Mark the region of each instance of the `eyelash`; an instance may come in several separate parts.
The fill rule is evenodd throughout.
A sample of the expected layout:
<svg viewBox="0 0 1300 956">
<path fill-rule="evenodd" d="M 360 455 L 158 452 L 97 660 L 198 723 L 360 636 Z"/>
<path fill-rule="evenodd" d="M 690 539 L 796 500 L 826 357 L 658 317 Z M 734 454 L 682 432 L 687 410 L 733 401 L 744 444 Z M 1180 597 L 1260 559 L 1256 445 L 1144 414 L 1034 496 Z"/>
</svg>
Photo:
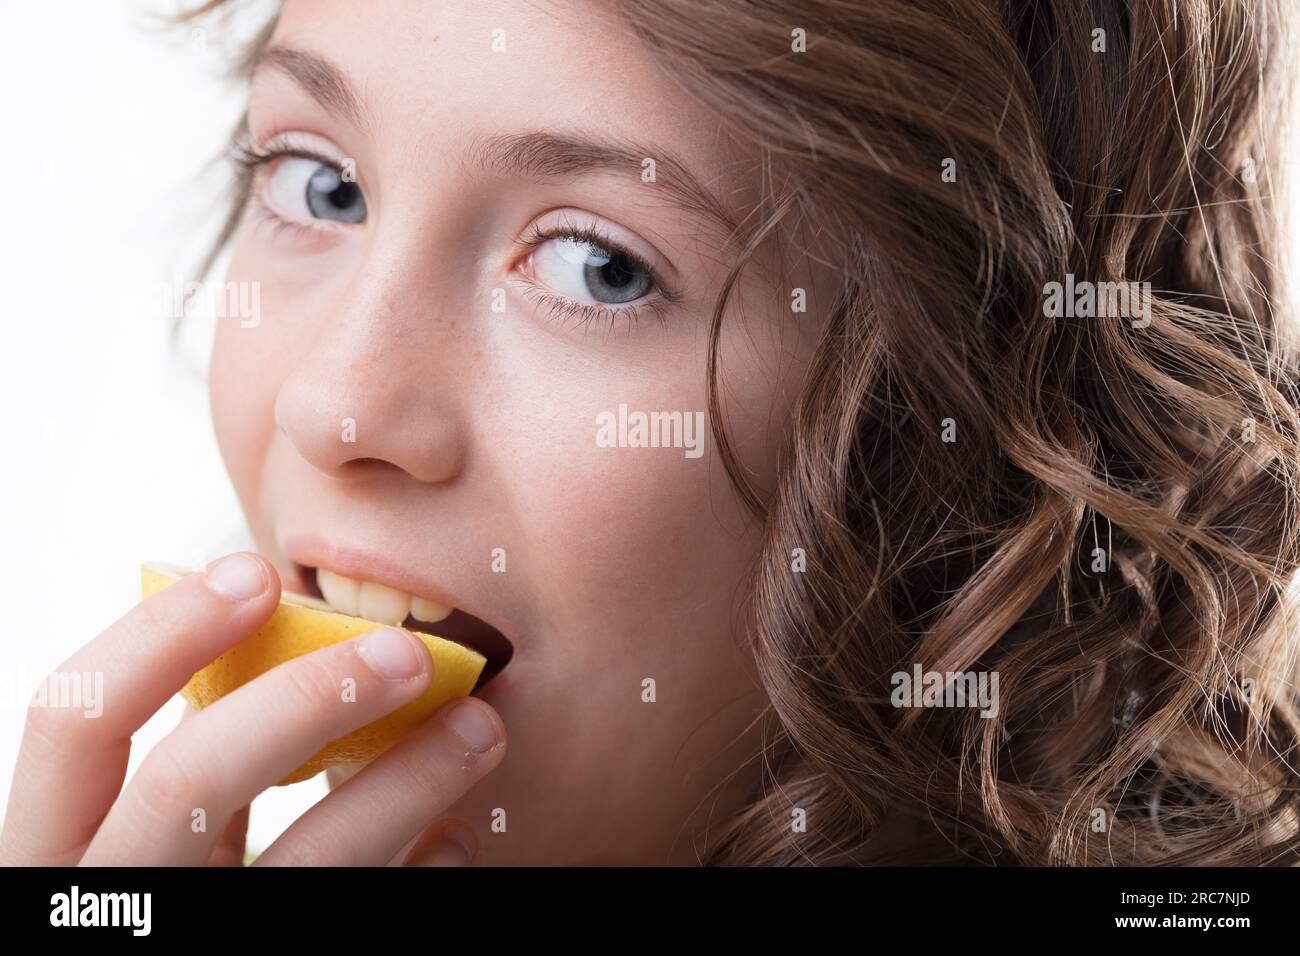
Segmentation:
<svg viewBox="0 0 1300 956">
<path fill-rule="evenodd" d="M 620 319 L 634 323 L 646 313 L 663 322 L 667 307 L 680 301 L 680 295 L 668 287 L 649 264 L 599 228 L 562 221 L 543 230 L 533 224 L 516 243 L 530 254 L 550 239 L 563 238 L 575 239 L 625 257 L 647 274 L 658 297 L 632 306 L 616 307 L 580 303 L 548 291 L 526 280 L 516 280 L 522 287 L 521 294 L 536 299 L 556 321 L 574 319 L 582 328 L 597 323 L 612 327 Z"/>
<path fill-rule="evenodd" d="M 232 160 L 236 166 L 237 188 L 240 194 L 246 195 L 259 219 L 271 225 L 277 235 L 288 234 L 299 239 L 331 227 L 327 225 L 311 226 L 285 218 L 268 204 L 262 196 L 260 190 L 253 188 L 259 171 L 275 160 L 288 157 L 310 159 L 339 170 L 338 164 L 328 157 L 310 150 L 288 148 L 259 151 L 244 143 L 236 143 L 233 149 Z"/>
<path fill-rule="evenodd" d="M 584 304 L 551 292 L 527 280 L 515 279 L 524 296 L 535 298 L 556 322 L 574 318 L 583 329 L 598 322 L 612 328 L 619 319 L 634 323 L 646 312 L 663 322 L 667 307 L 680 301 L 680 295 L 665 284 L 655 270 L 641 258 L 598 228 L 562 222 L 545 230 L 532 225 L 524 236 L 514 242 L 529 254 L 547 241 L 557 238 L 576 239 L 624 257 L 648 274 L 657 298 L 632 306 L 616 307 Z M 242 142 L 234 145 L 231 159 L 236 167 L 238 190 L 253 204 L 260 219 L 270 223 L 278 234 L 285 232 L 300 238 L 328 226 L 310 226 L 287 219 L 271 207 L 253 186 L 258 171 L 274 160 L 284 157 L 306 158 L 339 170 L 335 161 L 319 153 L 297 148 L 260 151 Z"/>
</svg>

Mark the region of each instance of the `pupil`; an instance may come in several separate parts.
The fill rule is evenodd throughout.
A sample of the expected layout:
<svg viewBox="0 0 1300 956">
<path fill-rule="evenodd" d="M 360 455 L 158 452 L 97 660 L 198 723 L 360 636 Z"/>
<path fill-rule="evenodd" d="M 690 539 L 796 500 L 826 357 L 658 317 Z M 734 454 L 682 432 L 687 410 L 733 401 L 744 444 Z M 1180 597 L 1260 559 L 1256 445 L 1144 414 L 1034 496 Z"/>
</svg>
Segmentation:
<svg viewBox="0 0 1300 956">
<path fill-rule="evenodd" d="M 630 268 L 627 260 L 621 256 L 616 256 L 611 258 L 601 270 L 601 277 L 604 282 L 611 286 L 616 288 L 624 286 L 635 278 L 635 272 Z"/>
<path fill-rule="evenodd" d="M 339 181 L 338 186 L 327 194 L 328 199 L 336 209 L 346 209 L 354 204 L 359 191 L 355 183 Z"/>
<path fill-rule="evenodd" d="M 359 222 L 365 219 L 365 205 L 359 185 L 355 182 L 345 181 L 337 170 L 327 166 L 321 166 L 311 175 L 307 189 L 307 205 L 316 217 L 346 222 Z"/>
<path fill-rule="evenodd" d="M 599 302 L 612 304 L 630 302 L 646 294 L 654 286 L 651 277 L 638 262 L 630 256 L 604 248 L 587 241 L 574 243 L 573 250 L 579 254 L 569 261 L 583 262 L 583 277 L 587 291 Z"/>
</svg>

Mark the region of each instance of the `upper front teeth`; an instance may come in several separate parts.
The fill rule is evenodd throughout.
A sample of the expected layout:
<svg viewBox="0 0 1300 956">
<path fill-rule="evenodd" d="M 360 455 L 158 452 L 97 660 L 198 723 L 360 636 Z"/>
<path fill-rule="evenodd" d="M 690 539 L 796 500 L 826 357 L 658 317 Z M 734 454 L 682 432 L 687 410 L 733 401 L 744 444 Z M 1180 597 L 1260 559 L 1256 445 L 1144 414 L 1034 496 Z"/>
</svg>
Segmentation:
<svg viewBox="0 0 1300 956">
<path fill-rule="evenodd" d="M 376 583 L 352 579 L 323 568 L 317 568 L 317 583 L 326 601 L 337 611 L 386 624 L 400 624 L 409 614 L 419 620 L 434 623 L 447 618 L 454 608 Z"/>
</svg>

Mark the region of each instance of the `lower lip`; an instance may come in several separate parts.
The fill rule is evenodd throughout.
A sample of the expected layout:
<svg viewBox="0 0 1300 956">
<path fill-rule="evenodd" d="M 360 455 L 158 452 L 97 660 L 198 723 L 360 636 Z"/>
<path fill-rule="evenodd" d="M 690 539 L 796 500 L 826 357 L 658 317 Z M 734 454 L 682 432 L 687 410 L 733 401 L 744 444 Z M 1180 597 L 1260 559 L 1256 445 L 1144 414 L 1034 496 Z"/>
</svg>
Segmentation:
<svg viewBox="0 0 1300 956">
<path fill-rule="evenodd" d="M 512 659 L 506 667 L 499 671 L 486 683 L 474 689 L 470 695 L 482 699 L 495 707 L 495 698 L 511 685 L 513 679 L 514 667 L 518 662 Z"/>
</svg>

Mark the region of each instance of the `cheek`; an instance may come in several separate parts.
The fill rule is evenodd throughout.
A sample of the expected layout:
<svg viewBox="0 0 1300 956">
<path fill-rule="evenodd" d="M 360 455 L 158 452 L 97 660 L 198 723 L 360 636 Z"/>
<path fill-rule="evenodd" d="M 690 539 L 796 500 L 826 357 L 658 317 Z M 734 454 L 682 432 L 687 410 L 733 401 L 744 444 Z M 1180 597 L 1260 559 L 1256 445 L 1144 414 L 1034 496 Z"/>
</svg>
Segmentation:
<svg viewBox="0 0 1300 956">
<path fill-rule="evenodd" d="M 729 601 L 734 584 L 754 552 L 753 529 L 721 465 L 708 424 L 703 375 L 688 356 L 658 365 L 641 375 L 628 374 L 628 362 L 602 374 L 591 370 L 565 385 L 541 379 L 502 405 L 515 410 L 509 421 L 499 420 L 493 431 L 506 437 L 497 471 L 508 476 L 521 524 L 529 528 L 522 538 L 548 550 L 528 555 L 529 564 L 545 568 L 549 610 L 558 609 L 569 625 L 593 625 L 607 643 L 611 633 L 632 634 L 647 627 L 663 628 L 678 608 L 695 608 L 694 628 L 715 625 Z M 703 455 L 690 458 L 683 447 L 602 447 L 600 416 L 617 418 L 622 404 L 628 418 L 637 412 L 672 411 L 693 423 L 679 434 L 703 445 Z M 525 399 L 524 394 L 547 396 L 545 401 Z"/>
<path fill-rule="evenodd" d="M 526 542 L 544 542 L 549 552 L 528 557 L 546 569 L 552 609 L 559 603 L 569 624 L 597 623 L 608 642 L 611 624 L 623 633 L 672 627 L 682 632 L 730 629 L 727 614 L 760 546 L 761 526 L 744 505 L 723 465 L 708 418 L 707 323 L 703 318 L 677 331 L 643 333 L 624 353 L 602 363 L 525 362 L 510 375 L 499 405 L 512 413 L 494 419 L 491 433 L 503 436 L 496 472 L 508 477 Z M 741 467 L 764 495 L 776 485 L 776 453 L 790 425 L 791 406 L 806 370 L 811 345 L 806 330 L 791 327 L 772 305 L 772 291 L 740 284 L 722 326 L 719 393 L 723 402 L 723 423 Z M 597 438 L 602 414 L 626 421 L 636 412 L 681 412 L 683 420 L 703 418 L 703 428 L 691 437 L 702 443 L 703 455 L 691 458 L 681 447 L 603 447 Z"/>
<path fill-rule="evenodd" d="M 274 401 L 279 384 L 276 374 L 277 363 L 283 369 L 287 364 L 275 342 L 276 324 L 267 320 L 267 313 L 274 315 L 274 303 L 268 303 L 266 282 L 259 285 L 262 317 L 257 325 L 245 328 L 237 321 L 218 320 L 211 355 L 208 389 L 213 425 L 219 448 L 237 492 L 246 504 L 274 430 Z M 226 281 L 237 282 L 247 279 L 237 251 Z"/>
<path fill-rule="evenodd" d="M 703 565 L 714 565 L 727 548 L 722 519 L 734 527 L 737 523 L 731 489 L 720 480 L 707 459 L 684 460 L 678 449 L 592 448 L 585 461 L 575 461 L 570 491 L 552 507 L 558 523 L 580 532 L 587 554 L 583 556 L 583 575 L 599 581 L 603 591 L 620 593 L 627 599 L 673 600 L 683 598 Z"/>
<path fill-rule="evenodd" d="M 757 535 L 744 527 L 732 490 L 721 471 L 706 458 L 685 460 L 677 448 L 595 448 L 593 423 L 584 438 L 589 450 L 571 460 L 570 477 L 533 514 L 540 522 L 537 539 L 559 545 L 545 557 L 548 625 L 554 636 L 550 652 L 569 659 L 574 671 L 587 669 L 610 676 L 610 699 L 603 713 L 628 717 L 623 688 L 638 686 L 641 678 L 652 676 L 686 700 L 703 700 L 732 681 L 734 604 L 758 546 Z M 675 724 L 669 720 L 657 732 L 672 736 Z M 690 708 L 676 712 L 688 719 Z"/>
</svg>

